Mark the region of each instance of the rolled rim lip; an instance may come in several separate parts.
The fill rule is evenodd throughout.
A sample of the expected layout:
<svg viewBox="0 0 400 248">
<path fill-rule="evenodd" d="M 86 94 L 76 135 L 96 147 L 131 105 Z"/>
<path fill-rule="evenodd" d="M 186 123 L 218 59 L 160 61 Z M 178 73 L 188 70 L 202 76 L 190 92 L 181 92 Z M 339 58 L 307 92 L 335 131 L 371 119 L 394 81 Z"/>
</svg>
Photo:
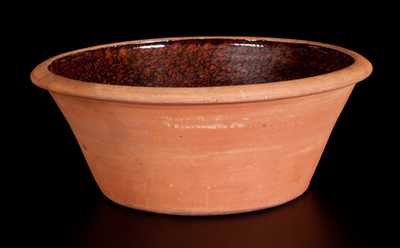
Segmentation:
<svg viewBox="0 0 400 248">
<path fill-rule="evenodd" d="M 252 102 L 296 97 L 324 92 L 356 84 L 369 76 L 372 71 L 372 64 L 361 55 L 355 52 L 339 46 L 312 41 L 281 38 L 234 36 L 202 36 L 200 37 L 182 37 L 147 39 L 113 43 L 89 47 L 68 52 L 49 58 L 35 67 L 31 74 L 31 80 L 36 85 L 51 92 L 67 95 L 109 101 L 160 104 L 198 104 Z M 50 71 L 48 67 L 53 61 L 62 57 L 81 52 L 99 49 L 99 48 L 112 47 L 131 44 L 143 44 L 157 42 L 189 39 L 237 39 L 251 41 L 265 40 L 266 41 L 305 44 L 329 48 L 347 54 L 355 60 L 351 65 L 335 71 L 314 76 L 297 79 L 253 84 L 246 84 L 230 86 L 196 87 L 148 87 L 104 84 L 77 80 L 58 75 Z"/>
</svg>

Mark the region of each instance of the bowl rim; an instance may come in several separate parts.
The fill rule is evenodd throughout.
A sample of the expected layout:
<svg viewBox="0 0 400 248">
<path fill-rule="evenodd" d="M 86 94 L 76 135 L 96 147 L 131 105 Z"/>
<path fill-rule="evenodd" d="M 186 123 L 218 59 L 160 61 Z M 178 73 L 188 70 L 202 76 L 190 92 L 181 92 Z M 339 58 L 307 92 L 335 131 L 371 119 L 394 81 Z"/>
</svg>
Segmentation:
<svg viewBox="0 0 400 248">
<path fill-rule="evenodd" d="M 313 41 L 295 39 L 264 37 L 234 36 L 189 36 L 185 37 L 178 37 L 147 39 L 119 42 L 100 45 L 75 50 L 54 56 L 44 61 L 35 67 L 30 76 L 33 83 L 39 87 L 54 93 L 65 95 L 109 101 L 156 104 L 206 104 L 252 102 L 296 97 L 320 93 L 341 88 L 355 84 L 368 77 L 372 72 L 372 65 L 366 58 L 355 52 L 339 46 Z M 319 75 L 297 79 L 253 84 L 247 84 L 228 86 L 194 87 L 150 87 L 104 84 L 77 80 L 58 75 L 50 71 L 47 67 L 55 60 L 73 54 L 102 48 L 133 44 L 141 44 L 189 39 L 230 39 L 251 41 L 265 41 L 291 43 L 311 45 L 329 48 L 351 56 L 355 62 L 341 69 Z"/>
</svg>

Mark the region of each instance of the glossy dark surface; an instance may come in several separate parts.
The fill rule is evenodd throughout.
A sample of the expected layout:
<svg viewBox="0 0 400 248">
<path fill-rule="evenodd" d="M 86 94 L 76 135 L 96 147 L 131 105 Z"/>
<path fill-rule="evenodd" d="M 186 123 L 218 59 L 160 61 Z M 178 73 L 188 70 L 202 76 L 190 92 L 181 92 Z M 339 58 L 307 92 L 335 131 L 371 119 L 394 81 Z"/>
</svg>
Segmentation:
<svg viewBox="0 0 400 248">
<path fill-rule="evenodd" d="M 302 196 L 293 201 L 279 207 L 242 214 L 204 217 L 174 216 L 149 213 L 123 207 L 108 200 L 98 192 L 87 194 L 72 190 L 67 191 L 75 194 L 64 195 L 64 199 L 60 201 L 61 196 L 40 203 L 41 209 L 37 212 L 35 221 L 24 224 L 36 233 L 34 238 L 38 244 L 52 246 L 52 244 L 63 245 L 59 247 L 139 247 L 143 248 L 152 247 L 190 247 L 194 248 L 213 247 L 301 247 L 316 248 L 368 247 L 374 236 L 368 237 L 369 228 L 377 228 L 368 226 L 372 219 L 366 210 L 356 211 L 350 206 L 356 202 L 343 196 L 333 196 L 329 189 L 314 185 Z"/>
<path fill-rule="evenodd" d="M 197 87 L 250 84 L 271 82 L 309 77 L 334 71 L 346 67 L 354 61 L 350 56 L 331 49 L 304 44 L 293 44 L 280 42 L 221 39 L 196 39 L 161 42 L 156 42 L 137 45 L 127 45 L 106 48 L 83 52 L 61 58 L 53 62 L 49 67 L 52 72 L 69 78 L 91 82 L 124 85 L 129 85 L 155 87 Z"/>
<path fill-rule="evenodd" d="M 83 244 L 87 247 L 155 247 L 190 247 L 194 248 L 215 247 L 338 247 L 351 247 L 357 240 L 349 241 L 347 230 L 343 229 L 343 223 L 337 219 L 336 213 L 327 211 L 323 200 L 318 197 L 317 192 L 308 191 L 301 197 L 283 206 L 251 213 L 222 216 L 198 217 L 172 216 L 149 213 L 128 209 L 114 204 L 106 199 L 98 199 L 95 205 L 82 220 L 83 222 L 78 229 L 70 231 L 67 243 L 70 247 L 75 247 Z"/>
</svg>

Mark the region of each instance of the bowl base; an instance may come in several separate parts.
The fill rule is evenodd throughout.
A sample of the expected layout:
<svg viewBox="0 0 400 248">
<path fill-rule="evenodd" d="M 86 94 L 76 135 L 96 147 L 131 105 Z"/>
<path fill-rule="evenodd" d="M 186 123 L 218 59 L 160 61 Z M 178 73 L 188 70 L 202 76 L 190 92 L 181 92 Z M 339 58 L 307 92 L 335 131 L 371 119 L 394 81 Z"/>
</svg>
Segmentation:
<svg viewBox="0 0 400 248">
<path fill-rule="evenodd" d="M 154 209 L 148 208 L 138 207 L 133 205 L 129 205 L 115 201 L 106 195 L 107 198 L 113 202 L 124 207 L 146 212 L 161 214 L 181 216 L 206 216 L 229 215 L 247 213 L 267 209 L 279 206 L 290 202 L 296 199 L 302 195 L 308 190 L 308 185 L 304 190 L 297 194 L 281 202 L 264 206 L 244 209 L 238 209 L 218 211 L 192 211 L 178 210 L 174 211 Z"/>
</svg>

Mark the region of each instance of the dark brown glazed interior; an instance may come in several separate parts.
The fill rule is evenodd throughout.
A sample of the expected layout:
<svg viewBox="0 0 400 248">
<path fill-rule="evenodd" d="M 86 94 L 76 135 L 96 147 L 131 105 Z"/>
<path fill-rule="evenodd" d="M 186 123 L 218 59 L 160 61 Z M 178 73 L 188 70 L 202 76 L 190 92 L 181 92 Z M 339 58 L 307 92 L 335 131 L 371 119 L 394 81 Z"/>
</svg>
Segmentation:
<svg viewBox="0 0 400 248">
<path fill-rule="evenodd" d="M 140 44 L 132 44 L 107 47 L 66 56 L 53 61 L 49 66 L 50 71 L 61 76 L 82 81 L 109 84 L 154 87 L 196 87 L 219 86 L 264 83 L 303 78 L 331 72 L 348 66 L 354 62 L 351 56 L 335 50 L 313 45 L 266 41 L 253 41 L 230 39 L 197 39 L 155 42 Z"/>
</svg>

